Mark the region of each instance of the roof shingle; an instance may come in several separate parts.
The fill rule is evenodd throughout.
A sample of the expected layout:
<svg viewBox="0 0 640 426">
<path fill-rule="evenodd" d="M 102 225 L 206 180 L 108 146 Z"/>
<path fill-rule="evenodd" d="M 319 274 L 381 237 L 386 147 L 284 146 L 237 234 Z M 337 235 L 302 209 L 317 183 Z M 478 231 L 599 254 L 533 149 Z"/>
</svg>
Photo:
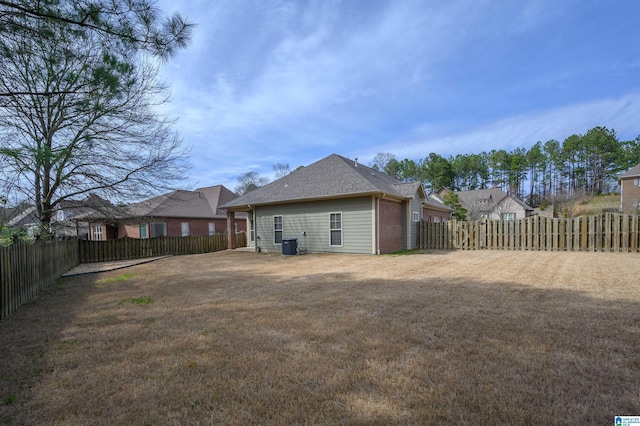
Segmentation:
<svg viewBox="0 0 640 426">
<path fill-rule="evenodd" d="M 330 198 L 339 198 L 380 193 L 400 199 L 411 198 L 420 186 L 419 182 L 404 183 L 384 173 L 366 166 L 357 162 L 338 155 L 333 154 L 310 165 L 296 170 L 286 176 L 259 188 L 223 205 L 222 208 L 233 210 L 245 208 L 251 205 L 283 203 Z"/>
</svg>

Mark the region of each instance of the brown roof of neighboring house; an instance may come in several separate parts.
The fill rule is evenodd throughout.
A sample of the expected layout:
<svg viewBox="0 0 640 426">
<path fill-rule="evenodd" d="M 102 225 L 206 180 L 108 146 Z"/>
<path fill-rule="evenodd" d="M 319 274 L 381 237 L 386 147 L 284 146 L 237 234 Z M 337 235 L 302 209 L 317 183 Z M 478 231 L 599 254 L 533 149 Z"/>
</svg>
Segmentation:
<svg viewBox="0 0 640 426">
<path fill-rule="evenodd" d="M 384 173 L 337 154 L 333 154 L 310 165 L 296 170 L 288 175 L 268 184 L 258 188 L 226 204 L 221 207 L 230 210 L 247 208 L 252 205 L 263 205 L 324 199 L 352 197 L 361 195 L 382 194 L 393 198 L 402 199 L 412 198 L 417 190 L 421 190 L 420 182 L 414 182 L 404 183 Z"/>
<path fill-rule="evenodd" d="M 430 208 L 437 210 L 449 212 L 453 212 L 455 210 L 431 196 L 427 197 L 424 203 L 424 206 Z"/>
<path fill-rule="evenodd" d="M 491 211 L 506 198 L 510 197 L 526 210 L 532 210 L 534 209 L 516 197 L 510 196 L 499 188 L 492 188 L 490 189 L 484 189 L 461 191 L 456 192 L 462 205 L 467 209 L 471 206 L 476 206 L 480 200 L 487 200 L 487 204 L 483 206 L 483 211 Z"/>
<path fill-rule="evenodd" d="M 124 217 L 169 217 L 192 218 L 226 218 L 225 214 L 219 207 L 222 203 L 231 201 L 239 196 L 220 185 L 196 189 L 195 191 L 177 190 L 130 205 L 125 208 Z"/>
<path fill-rule="evenodd" d="M 640 163 L 620 176 L 620 179 L 631 178 L 640 177 Z"/>
</svg>

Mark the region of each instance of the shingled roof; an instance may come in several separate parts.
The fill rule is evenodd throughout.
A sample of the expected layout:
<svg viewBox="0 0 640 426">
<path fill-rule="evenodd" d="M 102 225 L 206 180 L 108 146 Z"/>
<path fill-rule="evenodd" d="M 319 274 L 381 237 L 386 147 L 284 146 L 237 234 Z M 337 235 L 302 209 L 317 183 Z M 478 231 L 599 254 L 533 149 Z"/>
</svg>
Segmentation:
<svg viewBox="0 0 640 426">
<path fill-rule="evenodd" d="M 218 207 L 223 203 L 233 200 L 237 195 L 221 185 L 218 185 L 196 189 L 195 191 L 177 190 L 133 204 L 127 207 L 124 216 L 129 217 L 162 217 L 217 218 L 226 218 L 225 213 Z"/>
<path fill-rule="evenodd" d="M 478 203 L 484 200 L 486 203 L 483 207 L 483 211 L 491 211 L 506 198 L 510 196 L 498 188 L 492 188 L 490 189 L 483 189 L 462 191 L 456 192 L 462 205 L 466 208 L 470 208 L 478 205 Z M 534 209 L 516 197 L 510 197 L 526 210 L 532 210 Z"/>
<path fill-rule="evenodd" d="M 620 179 L 631 178 L 640 177 L 640 164 L 637 165 L 626 172 L 624 174 L 620 175 Z"/>
<path fill-rule="evenodd" d="M 246 209 L 250 206 L 286 203 L 369 195 L 382 193 L 389 197 L 400 199 L 410 199 L 421 186 L 419 182 L 404 183 L 384 173 L 337 154 L 333 154 L 310 165 L 296 170 L 286 176 L 252 191 L 220 207 L 230 210 Z"/>
</svg>

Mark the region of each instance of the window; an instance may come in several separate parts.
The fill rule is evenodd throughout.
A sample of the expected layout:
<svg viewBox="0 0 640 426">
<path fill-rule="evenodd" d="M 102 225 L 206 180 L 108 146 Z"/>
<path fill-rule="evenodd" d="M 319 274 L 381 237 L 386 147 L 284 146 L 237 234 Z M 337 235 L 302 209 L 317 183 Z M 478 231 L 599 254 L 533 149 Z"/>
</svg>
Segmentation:
<svg viewBox="0 0 640 426">
<path fill-rule="evenodd" d="M 515 213 L 503 213 L 502 216 L 502 220 L 515 220 Z"/>
<path fill-rule="evenodd" d="M 636 178 L 634 181 L 634 185 L 637 187 L 640 187 L 640 178 Z"/>
<path fill-rule="evenodd" d="M 140 237 L 141 239 L 145 239 L 148 238 L 147 229 L 147 223 L 140 223 Z"/>
<path fill-rule="evenodd" d="M 152 235 L 153 237 L 162 236 L 166 236 L 167 232 L 166 223 L 162 222 L 155 222 L 157 223 L 152 223 L 153 234 Z"/>
<path fill-rule="evenodd" d="M 102 230 L 102 226 L 101 225 L 97 225 L 93 227 L 93 239 L 97 241 L 101 241 L 103 238 Z"/>
<path fill-rule="evenodd" d="M 441 218 L 439 216 L 435 216 L 433 222 L 435 223 L 439 223 L 441 222 Z"/>
<path fill-rule="evenodd" d="M 419 212 L 415 211 L 412 213 L 413 222 L 418 222 L 420 221 L 420 217 Z"/>
<path fill-rule="evenodd" d="M 330 213 L 330 246 L 342 246 L 342 220 L 341 213 Z"/>
<path fill-rule="evenodd" d="M 209 222 L 208 225 L 208 235 L 214 235 L 215 233 L 215 223 L 213 222 Z"/>
<path fill-rule="evenodd" d="M 183 237 L 188 236 L 190 235 L 189 222 L 181 222 L 181 233 Z"/>
<path fill-rule="evenodd" d="M 273 221 L 274 219 L 274 241 L 277 245 L 278 244 L 282 243 L 283 223 L 283 217 L 281 216 L 274 216 Z"/>
</svg>

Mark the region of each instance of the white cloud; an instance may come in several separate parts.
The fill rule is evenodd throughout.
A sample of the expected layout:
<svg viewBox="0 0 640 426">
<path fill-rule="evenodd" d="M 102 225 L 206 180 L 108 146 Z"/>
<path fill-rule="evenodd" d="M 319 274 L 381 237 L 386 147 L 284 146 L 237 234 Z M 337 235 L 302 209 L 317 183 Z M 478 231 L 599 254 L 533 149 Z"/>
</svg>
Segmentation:
<svg viewBox="0 0 640 426">
<path fill-rule="evenodd" d="M 428 124 L 419 127 L 410 135 L 400 139 L 394 143 L 380 146 L 377 151 L 367 153 L 372 157 L 378 152 L 392 152 L 401 158 L 421 159 L 433 152 L 444 156 L 469 153 L 477 153 L 494 149 L 502 149 L 511 150 L 518 147 L 528 148 L 538 141 L 545 142 L 553 138 L 561 142 L 572 134 L 582 134 L 593 127 L 602 126 L 616 130 L 619 138 L 623 140 L 635 138 L 640 130 L 634 121 L 640 114 L 640 93 L 632 93 L 616 98 L 611 98 L 570 105 L 540 112 L 509 117 L 485 124 L 461 133 L 456 132 L 454 128 L 432 130 Z"/>
</svg>

